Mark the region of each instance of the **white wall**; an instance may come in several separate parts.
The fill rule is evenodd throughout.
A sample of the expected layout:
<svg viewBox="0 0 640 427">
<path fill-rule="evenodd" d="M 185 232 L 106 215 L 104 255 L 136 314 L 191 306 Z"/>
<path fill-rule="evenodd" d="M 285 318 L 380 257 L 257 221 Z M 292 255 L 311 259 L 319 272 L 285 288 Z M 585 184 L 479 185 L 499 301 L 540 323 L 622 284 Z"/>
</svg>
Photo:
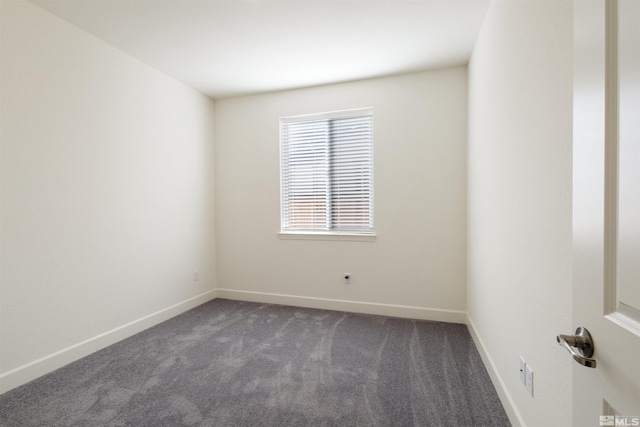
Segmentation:
<svg viewBox="0 0 640 427">
<path fill-rule="evenodd" d="M 435 71 L 283 92 L 218 100 L 216 104 L 216 192 L 217 280 L 221 296 L 320 307 L 438 319 L 464 322 L 466 267 L 466 66 Z M 280 240 L 277 235 L 280 223 L 279 117 L 373 106 L 374 120 L 375 242 Z M 352 275 L 352 284 L 344 285 L 342 277 L 346 271 Z"/>
<path fill-rule="evenodd" d="M 556 344 L 555 335 L 571 329 L 571 229 L 572 111 L 572 4 L 567 1 L 528 1 L 496 1 L 491 4 L 469 65 L 468 228 L 468 313 L 471 324 L 490 364 L 500 392 L 514 422 L 534 426 L 571 425 L 571 358 Z M 534 370 L 534 397 L 529 396 L 519 380 L 519 358 L 521 354 Z"/>
<path fill-rule="evenodd" d="M 8 389 L 212 297 L 215 280 L 213 141 L 213 101 L 35 6 L 22 1 L 1 0 L 1 8 L 1 206 L 0 392 Z M 200 281 L 192 281 L 192 270 L 200 269 Z"/>
</svg>

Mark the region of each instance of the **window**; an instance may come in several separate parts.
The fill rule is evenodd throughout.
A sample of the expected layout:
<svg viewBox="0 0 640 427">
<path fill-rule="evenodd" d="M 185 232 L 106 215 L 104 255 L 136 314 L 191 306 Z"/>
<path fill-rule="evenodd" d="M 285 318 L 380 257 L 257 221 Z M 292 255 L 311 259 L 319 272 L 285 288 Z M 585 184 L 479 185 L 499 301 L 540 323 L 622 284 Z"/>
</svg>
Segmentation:
<svg viewBox="0 0 640 427">
<path fill-rule="evenodd" d="M 372 108 L 320 114 L 281 118 L 281 233 L 354 234 L 373 234 L 373 163 Z"/>
</svg>

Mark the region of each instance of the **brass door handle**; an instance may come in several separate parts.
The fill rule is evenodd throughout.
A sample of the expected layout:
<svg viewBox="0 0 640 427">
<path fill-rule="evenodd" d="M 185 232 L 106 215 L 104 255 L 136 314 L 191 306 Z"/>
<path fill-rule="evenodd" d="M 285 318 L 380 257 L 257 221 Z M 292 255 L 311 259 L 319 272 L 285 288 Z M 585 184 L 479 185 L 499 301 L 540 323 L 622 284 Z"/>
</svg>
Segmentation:
<svg viewBox="0 0 640 427">
<path fill-rule="evenodd" d="M 561 334 L 557 336 L 557 340 L 558 344 L 564 347 L 573 357 L 573 359 L 582 365 L 591 368 L 596 368 L 596 360 L 592 358 L 594 351 L 594 346 L 593 341 L 589 332 L 586 328 L 578 327 L 576 330 L 575 335 L 565 335 Z"/>
</svg>

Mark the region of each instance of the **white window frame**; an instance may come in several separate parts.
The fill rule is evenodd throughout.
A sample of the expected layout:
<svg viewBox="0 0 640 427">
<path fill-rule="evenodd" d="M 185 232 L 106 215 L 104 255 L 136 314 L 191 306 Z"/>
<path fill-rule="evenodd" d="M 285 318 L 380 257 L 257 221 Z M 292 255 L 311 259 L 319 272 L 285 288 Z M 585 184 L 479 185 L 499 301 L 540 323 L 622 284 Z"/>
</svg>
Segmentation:
<svg viewBox="0 0 640 427">
<path fill-rule="evenodd" d="M 284 218 L 283 193 L 284 189 L 283 170 L 283 146 L 282 133 L 283 125 L 296 122 L 327 119 L 333 119 L 371 115 L 373 119 L 373 107 L 355 109 L 282 117 L 280 119 L 279 135 L 280 143 L 279 147 L 280 163 L 280 230 L 278 235 L 281 239 L 302 240 L 333 240 L 356 241 L 375 241 L 377 236 L 374 230 L 365 232 L 328 230 L 318 231 L 307 230 L 301 231 L 283 230 Z M 371 180 L 371 219 L 373 224 L 374 214 L 374 184 L 372 175 Z M 372 168 L 373 166 L 373 152 L 372 154 Z"/>
</svg>

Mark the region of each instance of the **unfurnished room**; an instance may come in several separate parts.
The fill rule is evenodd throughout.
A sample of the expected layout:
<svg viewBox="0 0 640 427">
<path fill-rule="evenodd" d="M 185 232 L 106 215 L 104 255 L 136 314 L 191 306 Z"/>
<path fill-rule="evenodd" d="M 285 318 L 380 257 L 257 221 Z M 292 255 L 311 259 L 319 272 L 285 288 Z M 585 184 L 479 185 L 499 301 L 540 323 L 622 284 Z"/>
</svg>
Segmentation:
<svg viewBox="0 0 640 427">
<path fill-rule="evenodd" d="M 640 426 L 640 0 L 0 0 L 0 426 L 540 426 Z"/>
</svg>

